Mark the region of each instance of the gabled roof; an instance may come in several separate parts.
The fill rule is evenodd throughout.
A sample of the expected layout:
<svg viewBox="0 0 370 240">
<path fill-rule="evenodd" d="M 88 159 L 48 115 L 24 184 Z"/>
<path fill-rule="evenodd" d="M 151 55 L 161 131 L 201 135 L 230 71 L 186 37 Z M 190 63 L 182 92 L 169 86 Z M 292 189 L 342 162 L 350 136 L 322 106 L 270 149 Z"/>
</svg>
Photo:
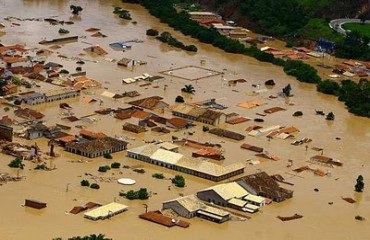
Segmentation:
<svg viewBox="0 0 370 240">
<path fill-rule="evenodd" d="M 216 192 L 218 195 L 226 201 L 227 201 L 233 198 L 241 198 L 248 195 L 249 194 L 251 194 L 237 183 L 235 182 L 231 182 L 229 183 L 219 184 L 206 189 L 200 191 L 200 192 L 212 190 Z"/>
</svg>

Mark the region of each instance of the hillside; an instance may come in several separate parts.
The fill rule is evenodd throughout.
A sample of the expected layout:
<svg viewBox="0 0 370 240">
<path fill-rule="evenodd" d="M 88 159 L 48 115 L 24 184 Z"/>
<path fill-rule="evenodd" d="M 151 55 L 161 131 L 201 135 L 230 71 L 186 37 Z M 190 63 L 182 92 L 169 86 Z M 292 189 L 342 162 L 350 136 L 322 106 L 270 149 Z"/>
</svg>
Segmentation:
<svg viewBox="0 0 370 240">
<path fill-rule="evenodd" d="M 258 32 L 279 37 L 284 37 L 295 33 L 306 26 L 312 18 L 326 19 L 326 20 L 338 18 L 357 17 L 362 14 L 370 11 L 370 0 L 305 0 L 236 0 L 232 1 L 228 0 L 198 0 L 197 2 L 209 9 L 216 11 L 226 18 L 235 20 L 238 24 L 246 27 Z"/>
</svg>

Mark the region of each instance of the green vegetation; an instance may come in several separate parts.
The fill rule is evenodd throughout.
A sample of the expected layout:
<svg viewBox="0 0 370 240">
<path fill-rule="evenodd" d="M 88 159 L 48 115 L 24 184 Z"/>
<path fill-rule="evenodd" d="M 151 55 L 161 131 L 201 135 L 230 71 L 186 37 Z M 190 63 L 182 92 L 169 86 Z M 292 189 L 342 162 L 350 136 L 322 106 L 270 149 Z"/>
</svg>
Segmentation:
<svg viewBox="0 0 370 240">
<path fill-rule="evenodd" d="M 289 97 L 291 96 L 291 91 L 292 89 L 290 84 L 289 84 L 283 88 L 282 91 L 284 95 L 284 96 Z"/>
<path fill-rule="evenodd" d="M 72 14 L 77 15 L 82 11 L 83 11 L 83 8 L 79 6 L 71 5 L 70 6 L 70 10 L 72 10 Z"/>
<path fill-rule="evenodd" d="M 331 41 L 338 42 L 343 41 L 345 37 L 329 27 L 329 22 L 323 19 L 315 18 L 311 18 L 308 22 L 304 27 L 299 30 L 298 31 L 298 36 L 315 41 L 320 39 L 321 38 L 327 39 Z"/>
<path fill-rule="evenodd" d="M 146 31 L 146 35 L 151 36 L 158 36 L 159 34 L 159 32 L 157 30 L 153 29 L 149 29 Z"/>
<path fill-rule="evenodd" d="M 146 172 L 144 171 L 146 170 L 137 168 L 132 170 L 137 173 L 143 174 Z"/>
<path fill-rule="evenodd" d="M 104 165 L 106 166 L 100 166 L 98 169 L 99 172 L 106 172 L 111 169 L 108 165 Z"/>
<path fill-rule="evenodd" d="M 189 45 L 187 46 L 183 44 L 183 43 L 179 41 L 175 38 L 168 32 L 162 32 L 159 36 L 155 37 L 162 42 L 167 43 L 168 45 L 188 51 L 195 52 L 197 52 L 197 47 L 193 45 Z"/>
<path fill-rule="evenodd" d="M 78 68 L 77 66 L 75 70 L 78 72 L 82 71 L 82 67 L 78 66 Z"/>
<path fill-rule="evenodd" d="M 119 162 L 115 162 L 111 164 L 111 168 L 114 169 L 112 168 L 116 169 L 120 168 L 121 164 Z"/>
<path fill-rule="evenodd" d="M 185 101 L 183 97 L 182 96 L 178 96 L 175 98 L 175 102 L 178 103 L 184 103 Z"/>
<path fill-rule="evenodd" d="M 6 112 L 10 111 L 10 108 L 9 107 L 5 107 L 3 108 L 4 112 Z"/>
<path fill-rule="evenodd" d="M 65 69 L 63 69 L 58 72 L 61 74 L 69 74 L 69 71 Z"/>
<path fill-rule="evenodd" d="M 148 192 L 146 188 L 141 188 L 137 191 L 131 190 L 127 192 L 120 192 L 119 195 L 120 196 L 124 197 L 130 200 L 141 199 L 139 200 L 144 200 L 149 198 L 149 196 Z"/>
<path fill-rule="evenodd" d="M 357 192 L 362 192 L 364 188 L 364 183 L 363 181 L 364 179 L 362 175 L 359 175 L 356 181 L 355 190 Z"/>
<path fill-rule="evenodd" d="M 339 94 L 340 86 L 337 82 L 330 80 L 326 80 L 319 82 L 317 86 L 317 90 L 320 92 L 327 94 L 333 95 L 337 95 Z"/>
<path fill-rule="evenodd" d="M 62 34 L 66 34 L 70 33 L 69 30 L 62 28 L 61 27 L 58 31 L 58 33 Z"/>
<path fill-rule="evenodd" d="M 104 158 L 109 159 L 113 159 L 112 155 L 108 153 L 105 153 L 103 156 Z"/>
<path fill-rule="evenodd" d="M 33 169 L 36 170 L 47 170 L 48 169 L 46 165 L 44 164 L 39 164 Z"/>
<path fill-rule="evenodd" d="M 160 179 L 164 179 L 165 178 L 163 174 L 161 173 L 155 173 L 151 176 L 154 178 Z"/>
<path fill-rule="evenodd" d="M 24 83 L 25 88 L 29 88 L 27 89 L 31 88 L 32 88 L 32 87 L 31 83 L 27 82 Z"/>
<path fill-rule="evenodd" d="M 87 180 L 82 180 L 80 183 L 81 186 L 85 186 L 89 187 L 90 185 L 89 181 Z"/>
<path fill-rule="evenodd" d="M 21 105 L 22 101 L 21 99 L 17 99 L 13 102 L 14 104 L 15 105 Z"/>
<path fill-rule="evenodd" d="M 90 186 L 91 189 L 100 189 L 100 186 L 96 183 L 92 183 Z"/>
<path fill-rule="evenodd" d="M 209 131 L 209 127 L 204 125 L 203 124 L 202 131 L 204 132 L 208 132 Z"/>
<path fill-rule="evenodd" d="M 196 91 L 192 85 L 190 83 L 189 85 L 185 85 L 181 90 L 183 92 L 191 94 L 194 94 Z"/>
<path fill-rule="evenodd" d="M 113 13 L 117 14 L 120 18 L 127 20 L 132 20 L 131 16 L 129 11 L 121 8 L 122 7 L 115 7 Z"/>
<path fill-rule="evenodd" d="M 21 78 L 14 76 L 12 78 L 12 83 L 19 86 L 23 83 L 22 82 Z"/>
<path fill-rule="evenodd" d="M 329 112 L 326 116 L 326 120 L 333 121 L 335 118 L 335 116 L 333 112 Z"/>
<path fill-rule="evenodd" d="M 366 37 L 370 38 L 370 26 L 369 24 L 357 23 L 345 23 L 347 24 L 343 24 L 342 27 L 347 30 L 354 31 L 358 32 L 363 37 L 367 36 Z"/>
<path fill-rule="evenodd" d="M 370 38 L 368 37 L 362 37 L 360 33 L 355 31 L 348 33 L 346 37 L 342 42 L 338 43 L 336 52 L 335 53 L 336 56 L 342 58 L 353 59 L 357 59 L 366 61 L 370 59 L 370 49 L 368 45 L 370 42 Z"/>
<path fill-rule="evenodd" d="M 16 168 L 23 169 L 25 165 L 24 163 L 23 165 L 23 160 L 20 158 L 15 158 L 15 159 L 11 161 L 8 165 L 8 166 L 12 168 Z"/>
<path fill-rule="evenodd" d="M 255 58 L 260 61 L 269 62 L 275 65 L 284 67 L 284 71 L 289 75 L 296 77 L 300 81 L 310 83 L 320 83 L 321 79 L 315 69 L 309 65 L 303 62 L 290 60 L 286 61 L 275 57 L 271 54 L 261 51 L 254 46 L 247 48 L 239 42 L 228 38 L 220 34 L 216 30 L 206 28 L 191 20 L 186 12 L 177 13 L 173 6 L 174 0 L 132 0 L 128 2 L 139 3 L 146 7 L 151 14 L 159 18 L 163 22 L 186 35 L 189 35 L 204 43 L 208 43 L 225 51 L 226 52 L 243 54 Z M 268 4 L 263 0 L 252 1 L 252 0 L 246 1 L 247 7 L 251 5 L 256 6 L 261 9 L 268 7 L 275 10 L 267 12 L 273 15 L 265 18 L 266 14 L 262 14 L 260 18 L 273 23 L 273 27 L 279 28 L 273 31 L 283 32 L 290 28 L 285 26 L 278 26 L 277 23 L 284 24 L 287 22 L 289 26 L 294 28 L 300 25 L 304 26 L 308 23 L 308 19 L 304 23 L 299 18 L 306 18 L 305 15 L 299 15 L 301 7 L 297 5 L 296 0 L 273 0 Z M 344 101 L 350 112 L 357 115 L 370 117 L 368 81 L 357 84 L 354 82 L 350 81 L 342 83 L 341 89 L 339 95 L 339 100 Z M 356 12 L 356 7 L 362 0 L 347 1 L 343 0 L 336 1 L 335 4 L 329 4 L 333 0 L 322 0 L 318 2 L 311 0 L 300 0 L 300 4 L 310 13 L 314 15 L 320 12 L 320 7 L 334 7 L 338 14 L 348 15 Z M 366 57 L 369 50 L 362 39 L 349 34 L 344 41 L 344 45 L 338 44 L 337 55 L 343 57 L 359 56 Z M 280 15 L 293 14 L 294 18 L 287 16 L 275 23 L 273 21 L 275 14 Z M 221 6 L 221 4 L 229 2 L 225 0 L 217 0 L 215 6 Z M 284 10 L 291 7 L 298 11 Z M 326 13 L 331 14 L 335 10 L 331 9 Z M 289 21 L 295 21 L 296 17 L 297 23 L 289 23 Z M 343 12 L 344 6 L 348 8 Z M 282 11 L 277 11 L 282 8 Z M 370 54 L 367 58 L 370 59 Z M 270 23 L 263 23 L 268 25 Z M 234 5 L 239 3 L 233 3 Z"/>
<path fill-rule="evenodd" d="M 106 238 L 104 234 L 100 234 L 96 235 L 97 234 L 92 234 L 88 236 L 79 236 L 68 238 L 68 240 L 113 240 L 110 238 Z M 62 238 L 55 238 L 52 240 L 62 240 Z"/>
<path fill-rule="evenodd" d="M 175 186 L 183 188 L 184 186 L 185 188 L 185 179 L 184 177 L 180 175 L 176 175 L 172 180 L 172 182 Z"/>
</svg>

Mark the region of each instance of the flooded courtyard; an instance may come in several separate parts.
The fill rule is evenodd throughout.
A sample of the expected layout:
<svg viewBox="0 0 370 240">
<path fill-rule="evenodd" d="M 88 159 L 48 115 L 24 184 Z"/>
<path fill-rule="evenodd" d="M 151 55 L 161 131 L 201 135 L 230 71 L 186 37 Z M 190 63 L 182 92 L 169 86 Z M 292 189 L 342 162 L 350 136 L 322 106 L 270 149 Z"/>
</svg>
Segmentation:
<svg viewBox="0 0 370 240">
<path fill-rule="evenodd" d="M 247 221 L 231 221 L 221 224 L 198 219 L 187 219 L 191 224 L 188 229 L 168 228 L 139 219 L 138 215 L 144 212 L 143 204 L 147 204 L 149 210 L 161 209 L 162 202 L 209 187 L 216 183 L 185 174 L 186 187 L 182 189 L 173 187 L 169 190 L 172 181 L 152 178 L 152 173 L 162 173 L 169 178 L 178 173 L 126 157 L 126 151 L 112 154 L 113 160 L 98 158 L 91 159 L 69 153 L 57 146 L 56 151 L 60 156 L 49 163 L 57 169 L 50 171 L 35 171 L 35 163 L 27 162 L 24 170 L 11 169 L 7 165 L 12 157 L 1 154 L 0 171 L 25 176 L 25 180 L 18 182 L 10 182 L 0 186 L 2 220 L 0 227 L 0 239 L 51 239 L 55 237 L 67 237 L 97 233 L 102 233 L 114 239 L 226 239 L 297 239 L 369 239 L 368 222 L 370 218 L 370 150 L 370 119 L 357 117 L 347 112 L 344 105 L 334 97 L 318 93 L 313 85 L 302 83 L 285 74 L 281 68 L 244 56 L 226 53 L 209 45 L 203 44 L 174 30 L 148 14 L 147 10 L 138 5 L 122 4 L 118 1 L 12 0 L 0 0 L 0 22 L 5 25 L 0 41 L 4 45 L 23 44 L 31 52 L 50 48 L 37 43 L 43 40 L 61 37 L 57 30 L 62 27 L 71 31 L 67 36 L 79 36 L 78 42 L 66 43 L 47 57 L 47 61 L 61 63 L 64 69 L 74 72 L 78 58 L 86 62 L 82 67 L 89 78 L 101 82 L 102 88 L 82 91 L 81 98 L 64 100 L 73 108 L 72 112 L 78 117 L 87 116 L 102 108 L 128 107 L 131 98 L 114 99 L 101 96 L 103 92 L 121 93 L 136 90 L 142 95 L 134 99 L 159 95 L 170 105 L 175 104 L 175 97 L 181 94 L 188 103 L 214 98 L 219 103 L 228 107 L 224 112 L 229 113 L 235 112 L 252 120 L 237 125 L 223 124 L 218 126 L 247 136 L 244 141 L 236 142 L 201 131 L 203 123 L 195 122 L 197 127 L 161 135 L 149 131 L 138 134 L 129 133 L 121 129 L 125 122 L 137 123 L 136 119 L 120 120 L 108 115 L 94 115 L 92 123 L 80 122 L 74 124 L 61 119 L 66 116 L 66 111 L 59 108 L 59 101 L 30 107 L 45 114 L 44 122 L 49 126 L 57 123 L 71 126 L 70 134 L 77 134 L 80 129 L 75 125 L 82 125 L 92 131 L 101 131 L 112 137 L 120 136 L 129 142 L 128 148 L 137 147 L 154 140 L 171 141 L 171 136 L 221 144 L 225 160 L 216 164 L 228 165 L 239 162 L 246 165 L 245 174 L 265 171 L 270 174 L 281 174 L 295 186 L 282 186 L 294 190 L 294 197 L 282 203 L 274 203 L 264 207 Z M 111 219 L 96 222 L 68 213 L 75 206 L 83 204 L 90 201 L 104 204 L 114 201 L 127 205 L 130 210 Z M 245 129 L 256 124 L 266 127 L 273 125 L 294 126 L 300 130 L 295 139 L 309 138 L 313 140 L 307 147 L 290 145 L 292 140 L 273 139 L 269 141 L 265 136 L 256 137 L 248 136 Z M 168 32 L 187 45 L 194 44 L 198 49 L 198 53 L 189 53 L 172 47 L 144 34 L 150 28 Z M 86 173 L 112 179 L 126 177 L 136 179 L 136 186 L 121 186 L 115 180 L 99 182 L 101 189 L 97 190 L 80 187 L 80 180 L 89 178 Z M 257 165 L 249 165 L 247 160 L 257 158 L 253 153 L 239 148 L 243 142 L 262 147 L 280 157 L 280 161 L 267 160 Z M 343 167 L 330 168 L 308 163 L 309 158 L 317 154 L 311 147 L 323 148 L 324 155 L 343 161 Z M 131 201 L 118 196 L 119 191 L 125 191 L 146 187 L 151 193 L 151 197 L 145 201 L 137 200 Z M 164 79 L 145 86 L 138 82 L 123 85 L 122 79 L 135 77 L 144 73 L 158 76 L 164 70 Z M 310 172 L 295 173 L 286 167 L 290 159 L 295 167 L 310 165 L 330 172 L 330 176 L 320 177 Z M 144 168 L 146 172 L 142 174 L 123 168 L 102 173 L 97 172 L 99 166 L 109 164 L 114 161 L 133 167 Z M 21 206 L 26 198 L 41 200 L 48 203 L 48 207 L 40 211 Z M 147 62 L 147 64 L 127 68 L 118 66 L 111 59 L 119 60 L 124 57 Z M 123 52 L 112 49 L 109 43 L 137 39 L 144 42 L 132 42 L 132 49 Z M 54 26 L 44 21 L 32 21 L 26 19 L 50 17 L 66 21 L 73 20 L 74 25 Z M 121 6 L 129 11 L 136 24 L 113 15 L 113 6 Z M 252 122 L 263 109 L 279 107 L 287 110 L 265 115 L 263 124 Z M 46 139 L 28 140 L 14 137 L 14 141 L 31 145 L 35 143 L 44 151 L 48 150 Z M 88 54 L 83 49 L 97 44 L 109 53 L 104 56 Z M 365 192 L 354 193 L 355 180 L 360 173 L 365 178 Z M 287 98 L 269 98 L 278 94 L 287 84 L 291 84 L 293 97 Z M 261 98 L 263 105 L 250 109 L 242 108 L 237 104 Z M 281 222 L 276 215 L 290 216 L 296 213 L 303 215 L 302 219 L 289 222 Z M 316 115 L 315 110 L 335 113 L 335 121 L 326 121 L 324 117 Z M 80 16 L 72 16 L 69 9 L 70 4 L 79 5 L 84 9 Z M 108 37 L 90 37 L 91 33 L 84 30 L 95 27 Z M 195 95 L 180 92 L 186 83 L 194 85 Z M 57 87 L 42 81 L 38 90 L 48 91 Z M 273 88 L 265 88 L 264 81 L 273 78 L 276 84 Z M 349 204 L 340 197 L 351 197 L 357 200 L 356 204 Z M 179 152 L 191 157 L 191 149 L 184 147 Z M 245 79 L 245 83 L 229 84 L 228 80 Z M 82 100 L 87 97 L 101 100 L 92 104 Z M 359 222 L 354 219 L 357 214 L 366 217 L 367 221 Z M 14 118 L 13 111 L 5 112 L 2 107 L 0 113 Z M 196 66 L 195 70 L 177 70 L 185 66 Z M 303 111 L 303 117 L 292 117 L 295 111 Z M 171 117 L 171 111 L 167 109 L 160 115 Z M 21 21 L 16 19 L 4 20 L 8 16 L 27 20 Z"/>
</svg>

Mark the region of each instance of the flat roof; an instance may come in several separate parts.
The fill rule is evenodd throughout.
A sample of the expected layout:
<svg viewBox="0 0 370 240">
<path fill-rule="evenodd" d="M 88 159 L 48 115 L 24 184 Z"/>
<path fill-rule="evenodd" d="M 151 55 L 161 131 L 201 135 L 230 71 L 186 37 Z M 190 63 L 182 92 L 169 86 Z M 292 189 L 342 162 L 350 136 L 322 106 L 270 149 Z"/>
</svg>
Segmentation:
<svg viewBox="0 0 370 240">
<path fill-rule="evenodd" d="M 243 207 L 248 204 L 247 203 L 245 200 L 234 198 L 230 199 L 228 202 L 231 204 L 235 205 L 239 207 Z"/>
<path fill-rule="evenodd" d="M 88 218 L 94 219 L 105 218 L 111 215 L 111 214 L 115 214 L 128 209 L 128 206 L 114 202 L 108 204 L 97 208 L 85 213 L 84 216 Z"/>
<path fill-rule="evenodd" d="M 44 93 L 46 97 L 54 96 L 62 94 L 70 93 L 75 92 L 79 91 L 78 90 L 66 88 L 62 88 L 64 89 L 51 90 L 47 92 Z"/>
<path fill-rule="evenodd" d="M 201 191 L 213 190 L 221 197 L 226 201 L 233 198 L 240 198 L 250 194 L 250 193 L 238 184 L 239 183 L 234 182 L 230 182 L 230 183 L 219 184 L 208 188 Z"/>
<path fill-rule="evenodd" d="M 211 15 L 216 16 L 218 15 L 212 12 L 188 12 L 189 15 Z"/>
<path fill-rule="evenodd" d="M 244 199 L 248 201 L 257 202 L 255 203 L 260 203 L 265 201 L 265 198 L 258 196 L 250 194 L 244 197 Z"/>
</svg>

